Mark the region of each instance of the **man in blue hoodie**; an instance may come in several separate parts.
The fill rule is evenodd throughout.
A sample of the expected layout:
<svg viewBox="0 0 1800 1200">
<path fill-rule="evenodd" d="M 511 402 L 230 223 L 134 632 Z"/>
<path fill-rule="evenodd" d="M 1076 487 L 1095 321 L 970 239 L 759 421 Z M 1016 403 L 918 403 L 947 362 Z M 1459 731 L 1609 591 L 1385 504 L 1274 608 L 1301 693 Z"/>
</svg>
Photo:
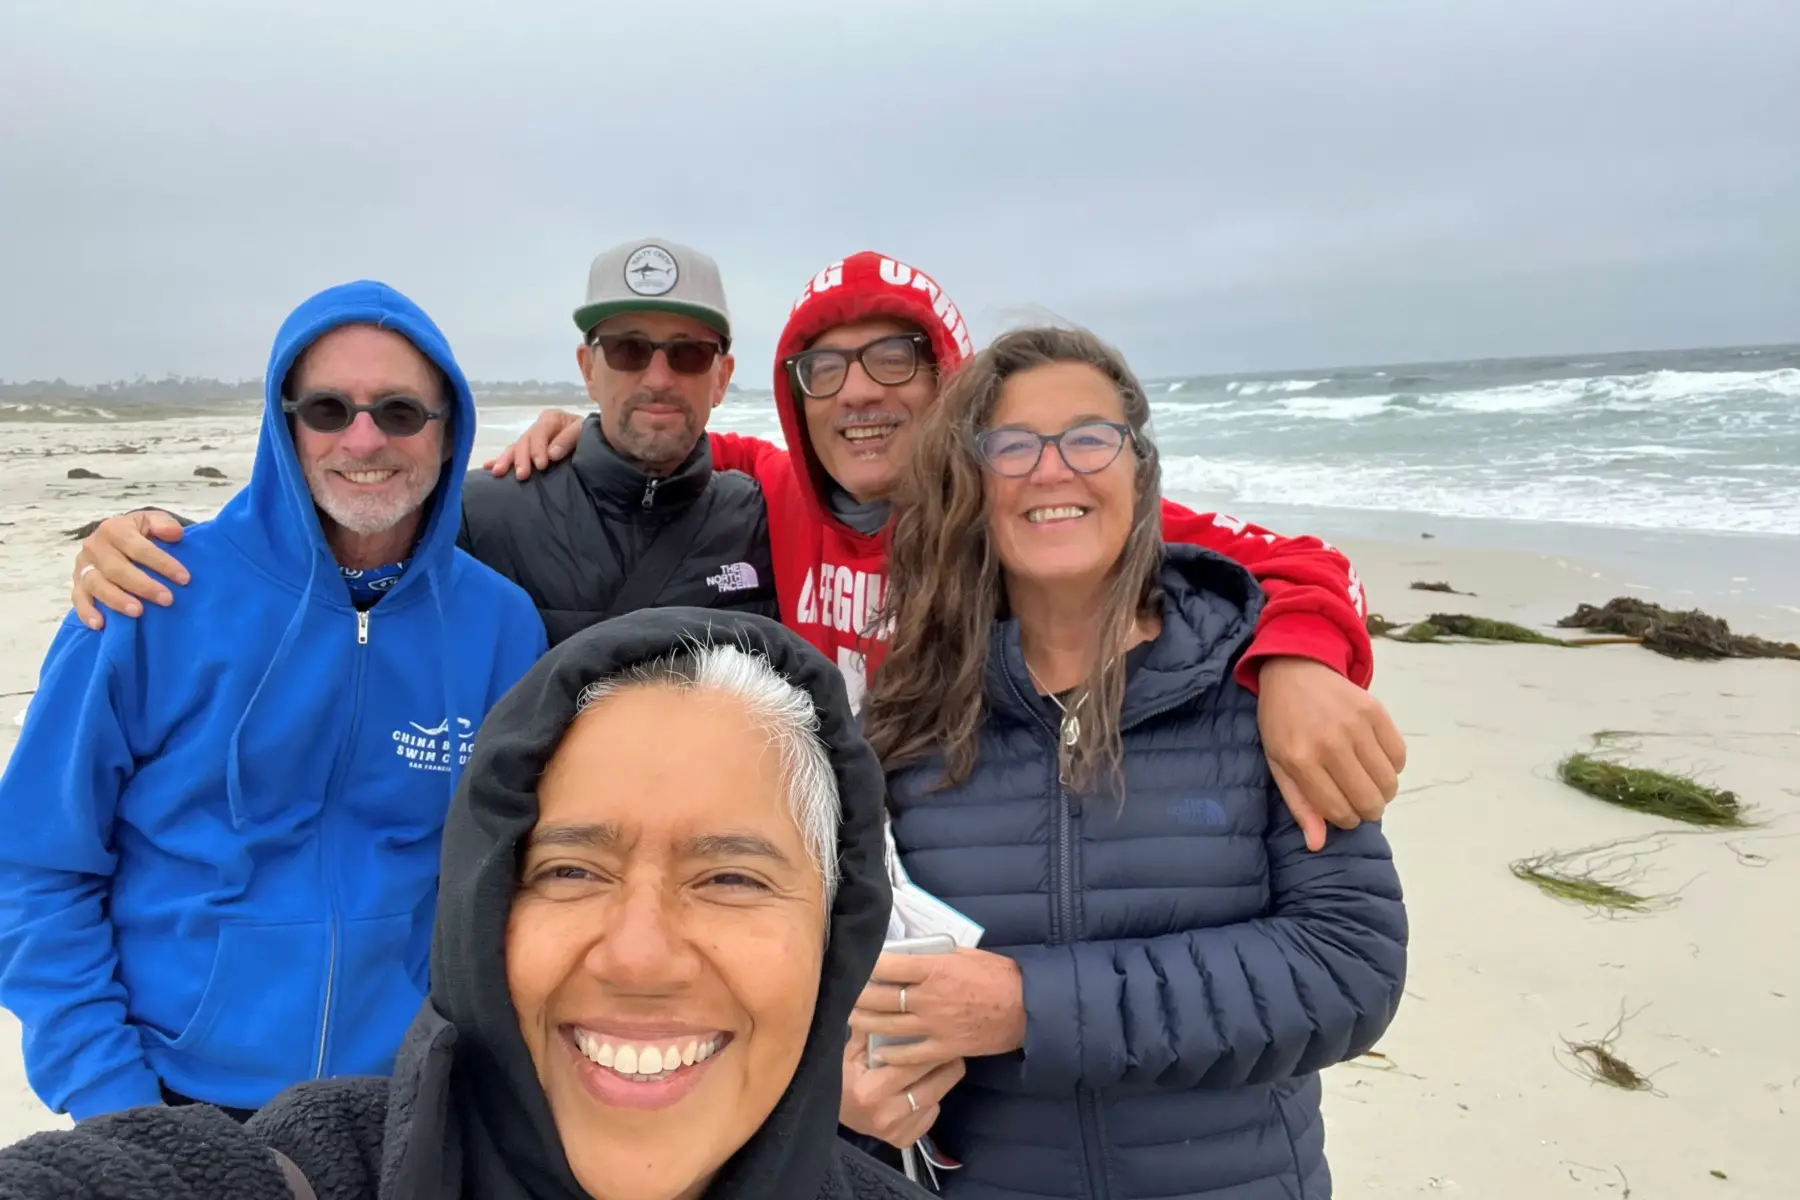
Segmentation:
<svg viewBox="0 0 1800 1200">
<path fill-rule="evenodd" d="M 356 282 L 325 290 L 297 308 L 278 333 L 266 376 L 264 420 L 251 480 L 213 519 L 193 526 L 182 543 L 195 569 L 189 602 L 91 630 L 71 613 L 57 632 L 0 789 L 0 999 L 21 1020 L 27 1079 L 46 1105 L 79 1119 L 134 1106 L 204 1101 L 246 1116 L 290 1084 L 339 1074 L 384 1074 L 425 995 L 442 823 L 475 730 L 490 707 L 545 651 L 545 629 L 526 593 L 454 546 L 476 417 L 472 393 L 441 332 L 410 300 L 380 283 Z"/>
</svg>

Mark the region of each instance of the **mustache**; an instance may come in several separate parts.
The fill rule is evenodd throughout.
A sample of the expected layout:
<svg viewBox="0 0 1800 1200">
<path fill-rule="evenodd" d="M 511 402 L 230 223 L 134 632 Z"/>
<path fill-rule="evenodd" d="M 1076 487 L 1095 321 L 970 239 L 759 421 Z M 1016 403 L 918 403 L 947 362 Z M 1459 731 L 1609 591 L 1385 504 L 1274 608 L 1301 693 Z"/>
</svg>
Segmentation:
<svg viewBox="0 0 1800 1200">
<path fill-rule="evenodd" d="M 863 411 L 843 415 L 833 420 L 831 427 L 835 430 L 874 425 L 897 425 L 905 423 L 908 414 L 896 411 Z"/>
<path fill-rule="evenodd" d="M 677 392 L 642 389 L 629 395 L 624 402 L 622 415 L 629 415 L 633 410 L 646 405 L 655 404 L 676 407 L 689 416 L 693 416 L 693 408 L 685 398 Z"/>
</svg>

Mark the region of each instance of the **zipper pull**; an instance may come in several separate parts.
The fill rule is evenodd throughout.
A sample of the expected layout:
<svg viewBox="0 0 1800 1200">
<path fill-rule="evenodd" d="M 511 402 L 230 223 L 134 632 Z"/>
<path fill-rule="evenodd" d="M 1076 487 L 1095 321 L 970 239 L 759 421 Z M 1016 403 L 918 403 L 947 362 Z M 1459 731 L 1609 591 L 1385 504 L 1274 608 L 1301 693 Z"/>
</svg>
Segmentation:
<svg viewBox="0 0 1800 1200">
<path fill-rule="evenodd" d="M 357 612 L 357 641 L 358 645 L 367 644 L 369 637 L 370 615 L 368 611 L 360 609 Z"/>
<path fill-rule="evenodd" d="M 660 477 L 652 477 L 647 480 L 641 503 L 641 507 L 647 510 L 653 507 L 655 493 L 660 482 Z"/>
</svg>

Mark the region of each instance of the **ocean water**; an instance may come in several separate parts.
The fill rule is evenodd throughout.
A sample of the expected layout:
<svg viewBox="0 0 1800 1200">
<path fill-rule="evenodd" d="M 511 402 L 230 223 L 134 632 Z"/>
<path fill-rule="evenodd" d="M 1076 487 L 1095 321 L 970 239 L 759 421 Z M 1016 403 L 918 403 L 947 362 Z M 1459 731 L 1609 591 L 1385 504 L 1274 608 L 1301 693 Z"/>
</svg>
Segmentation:
<svg viewBox="0 0 1800 1200">
<path fill-rule="evenodd" d="M 1800 346 L 1557 357 L 1146 380 L 1168 494 L 1254 519 L 1264 512 L 1334 512 L 1355 528 L 1398 516 L 1571 525 L 1600 529 L 1800 537 Z M 0 430 L 19 421 L 124 422 L 257 405 L 254 382 L 195 390 L 191 387 L 30 396 L 18 385 L 0 387 Z M 582 406 L 581 393 L 491 386 L 482 397 L 484 443 L 517 435 L 545 405 Z M 712 427 L 782 439 L 769 392 L 737 392 L 712 416 Z"/>
<path fill-rule="evenodd" d="M 1800 535 L 1800 346 L 1756 349 L 1494 361 L 1159 381 L 1148 385 L 1167 490 L 1216 498 L 1222 506 L 1370 510 L 1444 517 L 1560 522 L 1613 528 Z"/>
<path fill-rule="evenodd" d="M 1146 380 L 1167 492 L 1223 511 L 1324 510 L 1704 533 L 1800 535 L 1800 346 L 1559 357 Z M 715 412 L 712 426 L 782 440 L 769 393 L 743 392 Z M 521 432 L 536 412 L 494 411 L 492 429 Z"/>
<path fill-rule="evenodd" d="M 1532 358 L 1146 380 L 1168 495 L 1202 511 L 1223 511 L 1285 533 L 1548 554 L 1607 572 L 1626 591 L 1725 613 L 1764 632 L 1795 636 L 1800 618 L 1800 346 Z M 734 394 L 711 418 L 711 427 L 782 440 L 769 393 Z M 488 410 L 484 438 L 509 440 L 527 427 L 541 405 Z"/>
</svg>

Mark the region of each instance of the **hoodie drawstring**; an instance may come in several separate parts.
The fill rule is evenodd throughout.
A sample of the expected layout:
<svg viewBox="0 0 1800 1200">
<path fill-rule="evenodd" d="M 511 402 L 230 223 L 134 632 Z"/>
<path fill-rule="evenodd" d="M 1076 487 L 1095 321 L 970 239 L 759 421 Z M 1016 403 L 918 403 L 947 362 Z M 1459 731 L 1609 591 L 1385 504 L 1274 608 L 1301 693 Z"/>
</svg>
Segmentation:
<svg viewBox="0 0 1800 1200">
<path fill-rule="evenodd" d="M 309 608 L 317 576 L 319 554 L 311 555 L 308 577 L 299 602 L 285 629 L 269 664 L 264 671 L 232 732 L 227 751 L 227 798 L 234 829 L 242 830 L 250 824 L 252 815 L 248 811 L 243 795 L 240 745 L 244 729 L 249 723 L 264 690 L 296 641 Z"/>
</svg>

